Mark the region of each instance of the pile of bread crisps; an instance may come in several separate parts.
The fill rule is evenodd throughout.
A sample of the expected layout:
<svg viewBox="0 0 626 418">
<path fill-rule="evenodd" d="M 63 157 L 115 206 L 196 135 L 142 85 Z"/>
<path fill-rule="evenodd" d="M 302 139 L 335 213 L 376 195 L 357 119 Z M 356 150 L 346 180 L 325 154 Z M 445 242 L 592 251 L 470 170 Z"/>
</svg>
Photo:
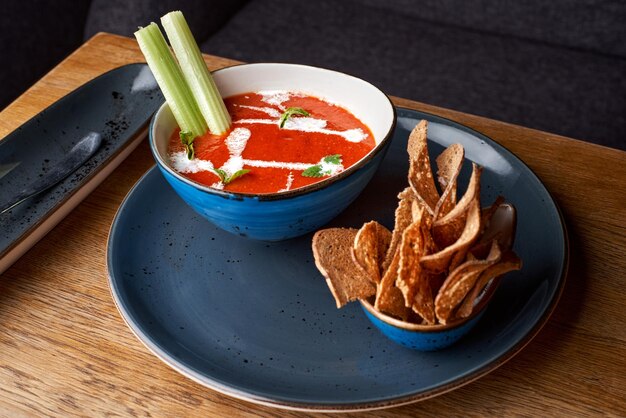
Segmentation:
<svg viewBox="0 0 626 418">
<path fill-rule="evenodd" d="M 374 298 L 374 306 L 378 311 L 406 322 L 426 325 L 447 324 L 470 316 L 482 291 L 491 280 L 513 270 L 521 269 L 521 259 L 511 250 L 512 238 L 492 233 L 485 234 L 493 215 L 504 200 L 501 196 L 490 207 L 480 208 L 480 181 L 482 168 L 473 163 L 471 178 L 463 196 L 457 202 L 457 181 L 464 159 L 464 148 L 459 144 L 452 144 L 436 158 L 438 190 L 435 182 L 427 145 L 427 120 L 419 123 L 411 133 L 407 143 L 410 165 L 408 176 L 409 187 L 400 192 L 393 232 L 375 221 L 365 223 L 359 230 L 348 228 L 332 228 L 316 231 L 312 245 L 316 265 L 325 278 L 339 308 L 352 300 Z"/>
</svg>

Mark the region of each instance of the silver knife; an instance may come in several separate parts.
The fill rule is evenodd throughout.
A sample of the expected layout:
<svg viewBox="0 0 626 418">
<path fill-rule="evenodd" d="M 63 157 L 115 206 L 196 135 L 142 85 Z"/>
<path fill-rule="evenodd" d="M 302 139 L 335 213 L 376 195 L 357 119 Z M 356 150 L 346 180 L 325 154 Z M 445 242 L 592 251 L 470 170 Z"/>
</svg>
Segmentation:
<svg viewBox="0 0 626 418">
<path fill-rule="evenodd" d="M 49 189 L 63 180 L 81 166 L 95 153 L 102 143 L 102 138 L 101 134 L 94 132 L 90 132 L 78 142 L 60 162 L 53 166 L 47 174 L 33 182 L 20 191 L 12 195 L 0 202 L 0 214 L 3 214 L 28 199 L 40 193 Z"/>
</svg>

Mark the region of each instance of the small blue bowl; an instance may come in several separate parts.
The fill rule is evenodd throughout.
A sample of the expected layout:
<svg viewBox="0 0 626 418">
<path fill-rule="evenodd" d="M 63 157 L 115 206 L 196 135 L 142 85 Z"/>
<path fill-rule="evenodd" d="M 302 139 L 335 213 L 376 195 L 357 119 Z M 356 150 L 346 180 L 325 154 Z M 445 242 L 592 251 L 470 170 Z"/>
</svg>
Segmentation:
<svg viewBox="0 0 626 418">
<path fill-rule="evenodd" d="M 440 324 L 434 325 L 422 325 L 406 322 L 384 314 L 375 309 L 371 300 L 360 300 L 363 310 L 368 318 L 386 337 L 399 344 L 408 348 L 420 351 L 437 351 L 450 346 L 458 341 L 463 337 L 478 323 L 484 312 L 499 283 L 499 278 L 494 278 L 480 295 L 470 316 L 444 325 Z"/>
<path fill-rule="evenodd" d="M 285 192 L 266 194 L 235 193 L 216 189 L 193 181 L 181 175 L 169 165 L 167 147 L 169 139 L 177 124 L 167 104 L 162 105 L 153 118 L 150 126 L 149 137 L 151 149 L 160 171 L 179 196 L 198 213 L 223 230 L 251 239 L 275 241 L 296 237 L 320 228 L 344 210 L 362 191 L 371 179 L 382 161 L 390 143 L 396 120 L 395 109 L 388 97 L 376 87 L 358 78 L 334 71 L 308 66 L 289 64 L 245 64 L 218 70 L 212 74 L 223 97 L 239 94 L 264 90 L 283 90 L 296 91 L 323 98 L 343 106 L 350 111 L 369 127 L 373 134 L 376 146 L 362 159 L 338 174 L 311 185 Z"/>
</svg>

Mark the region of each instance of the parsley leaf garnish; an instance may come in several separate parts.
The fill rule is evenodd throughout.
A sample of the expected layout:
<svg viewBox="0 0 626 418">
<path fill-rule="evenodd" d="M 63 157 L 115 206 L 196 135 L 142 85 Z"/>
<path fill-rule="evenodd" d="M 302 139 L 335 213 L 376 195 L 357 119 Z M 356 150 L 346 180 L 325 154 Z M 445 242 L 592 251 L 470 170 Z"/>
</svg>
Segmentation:
<svg viewBox="0 0 626 418">
<path fill-rule="evenodd" d="M 217 174 L 223 184 L 226 185 L 238 178 L 250 172 L 250 170 L 248 169 L 241 169 L 229 176 L 227 172 L 225 170 L 221 169 L 214 169 L 213 171 Z"/>
<path fill-rule="evenodd" d="M 318 178 L 324 176 L 321 165 L 317 164 L 310 167 L 306 169 L 302 172 L 302 176 L 307 177 L 313 177 Z"/>
<path fill-rule="evenodd" d="M 338 165 L 342 163 L 341 155 L 339 154 L 335 154 L 333 155 L 329 155 L 323 158 L 323 160 L 325 163 Z"/>
<path fill-rule="evenodd" d="M 289 118 L 294 115 L 310 116 L 309 112 L 308 112 L 302 108 L 296 107 L 290 107 L 286 109 L 286 110 L 282 115 L 280 119 L 279 127 L 282 129 Z"/>
<path fill-rule="evenodd" d="M 190 132 L 184 131 L 180 131 L 179 135 L 182 143 L 186 152 L 187 156 L 189 160 L 193 160 L 195 155 L 195 153 L 193 145 L 194 138 L 192 133 Z"/>
<path fill-rule="evenodd" d="M 334 154 L 323 157 L 321 161 L 317 164 L 309 167 L 302 172 L 302 176 L 307 177 L 313 177 L 317 178 L 329 175 L 331 175 L 333 171 L 332 165 L 341 165 L 342 161 L 340 154 Z"/>
</svg>

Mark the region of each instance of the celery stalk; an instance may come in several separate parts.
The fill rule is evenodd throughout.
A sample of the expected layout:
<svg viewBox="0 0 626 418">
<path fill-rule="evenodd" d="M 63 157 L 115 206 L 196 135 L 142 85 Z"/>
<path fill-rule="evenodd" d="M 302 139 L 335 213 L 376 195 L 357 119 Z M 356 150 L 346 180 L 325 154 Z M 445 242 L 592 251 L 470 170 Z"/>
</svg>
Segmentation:
<svg viewBox="0 0 626 418">
<path fill-rule="evenodd" d="M 167 44 L 157 24 L 152 23 L 146 27 L 140 28 L 135 34 L 141 50 L 182 132 L 191 134 L 191 138 L 203 135 L 207 130 L 207 126 L 180 69 Z"/>
<path fill-rule="evenodd" d="M 198 46 L 181 11 L 174 11 L 162 16 L 161 21 L 184 76 L 187 82 L 211 133 L 219 135 L 227 131 L 231 124 L 231 119 L 218 89 L 203 59 Z"/>
</svg>

